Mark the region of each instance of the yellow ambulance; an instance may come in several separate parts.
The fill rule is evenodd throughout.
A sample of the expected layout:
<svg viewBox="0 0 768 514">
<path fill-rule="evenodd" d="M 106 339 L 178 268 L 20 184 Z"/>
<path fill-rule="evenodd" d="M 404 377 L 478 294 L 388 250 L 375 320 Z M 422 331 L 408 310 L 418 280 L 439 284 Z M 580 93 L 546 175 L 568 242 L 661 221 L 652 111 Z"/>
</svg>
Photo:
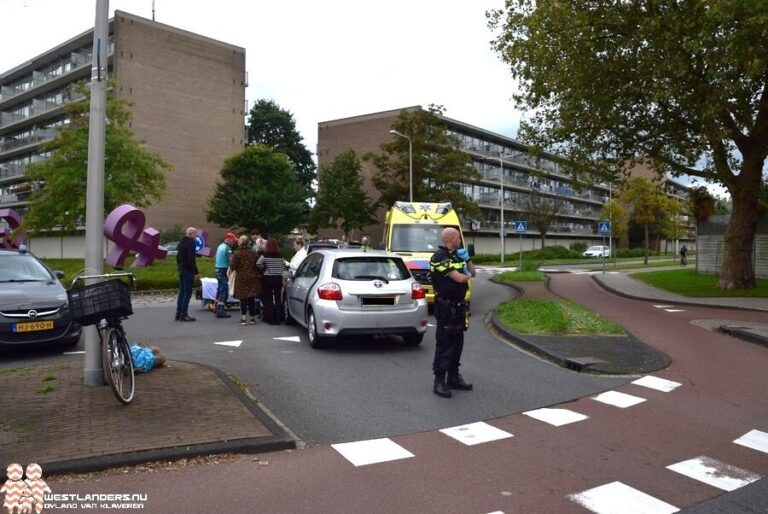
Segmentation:
<svg viewBox="0 0 768 514">
<path fill-rule="evenodd" d="M 386 250 L 401 255 L 412 274 L 425 290 L 427 299 L 430 306 L 434 301 L 434 289 L 429 278 L 429 262 L 432 255 L 441 243 L 442 230 L 448 227 L 455 228 L 461 233 L 462 247 L 466 247 L 459 217 L 450 202 L 436 203 L 397 201 L 387 213 L 385 221 L 384 246 Z M 469 301 L 471 294 L 471 283 L 465 299 Z M 475 252 L 471 244 L 468 248 L 471 255 Z"/>
</svg>

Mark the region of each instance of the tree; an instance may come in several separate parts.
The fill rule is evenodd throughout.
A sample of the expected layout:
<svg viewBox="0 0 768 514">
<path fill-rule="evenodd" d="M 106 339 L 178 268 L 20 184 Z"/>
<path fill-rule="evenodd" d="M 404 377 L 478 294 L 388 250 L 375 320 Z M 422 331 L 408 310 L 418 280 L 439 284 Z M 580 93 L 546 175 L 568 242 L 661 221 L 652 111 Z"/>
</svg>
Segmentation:
<svg viewBox="0 0 768 514">
<path fill-rule="evenodd" d="M 208 205 L 207 220 L 226 227 L 238 227 L 248 230 L 259 228 L 271 234 L 284 234 L 305 221 L 305 212 L 307 193 L 306 189 L 298 183 L 293 167 L 285 155 L 264 145 L 248 146 L 240 153 L 226 160 Z"/>
<path fill-rule="evenodd" d="M 442 106 L 429 105 L 428 110 L 402 111 L 391 127 L 412 139 L 413 172 L 412 183 L 414 201 L 439 202 L 450 201 L 455 209 L 462 209 L 466 216 L 479 212 L 477 205 L 462 192 L 459 185 L 460 182 L 478 178 L 479 174 L 471 165 L 471 157 L 457 148 L 459 142 L 447 132 L 439 117 L 443 112 Z M 380 192 L 379 204 L 392 205 L 395 201 L 408 199 L 409 195 L 409 143 L 405 138 L 395 137 L 392 141 L 381 145 L 382 154 L 367 153 L 362 159 L 372 162 L 379 171 L 373 178 L 373 183 Z"/>
<path fill-rule="evenodd" d="M 629 216 L 623 205 L 615 199 L 611 199 L 608 203 L 604 204 L 601 210 L 601 219 L 610 221 L 611 225 L 611 236 L 615 242 L 628 234 L 629 220 Z"/>
<path fill-rule="evenodd" d="M 310 214 L 309 230 L 313 232 L 318 228 L 334 228 L 341 227 L 345 235 L 349 236 L 349 231 L 353 229 L 360 229 L 376 221 L 374 216 L 378 206 L 372 201 L 363 188 L 362 167 L 361 162 L 354 150 L 349 149 L 335 157 L 333 161 L 320 167 L 318 178 L 318 191 L 315 204 Z"/>
<path fill-rule="evenodd" d="M 59 130 L 54 139 L 42 146 L 43 152 L 50 152 L 50 159 L 27 166 L 26 175 L 28 181 L 43 186 L 31 193 L 29 210 L 22 219 L 24 228 L 34 234 L 57 227 L 65 231 L 73 231 L 85 221 L 87 193 L 87 165 L 88 157 L 90 93 L 85 84 L 79 83 L 72 86 L 73 96 L 84 96 L 84 100 L 71 102 L 65 106 L 65 112 L 70 120 L 69 124 Z M 145 148 L 143 142 L 135 138 L 130 128 L 131 115 L 130 102 L 110 94 L 107 100 L 106 112 L 107 118 L 105 141 L 104 197 L 105 212 L 109 212 L 122 203 L 129 203 L 140 208 L 146 207 L 163 197 L 165 189 L 165 173 L 172 167 L 163 161 L 160 155 Z M 112 83 L 112 92 L 116 89 Z"/>
<path fill-rule="evenodd" d="M 677 241 L 682 238 L 687 239 L 688 235 L 688 228 L 687 221 L 683 216 L 685 209 L 685 204 L 674 198 L 666 197 L 660 207 L 663 211 L 663 215 L 659 218 L 659 234 L 667 241 L 676 241 L 675 252 L 677 252 Z"/>
<path fill-rule="evenodd" d="M 725 253 L 718 288 L 755 288 L 751 253 L 757 221 L 757 194 L 768 147 L 768 55 L 762 44 L 768 31 L 768 3 L 721 0 L 682 2 L 672 0 L 620 2 L 609 0 L 505 0 L 505 8 L 488 12 L 490 27 L 500 31 L 491 45 L 509 66 L 522 91 L 515 97 L 521 107 L 534 114 L 521 130 L 521 137 L 539 147 L 554 149 L 567 160 L 576 176 L 598 165 L 618 174 L 638 162 L 649 160 L 658 173 L 689 174 L 727 187 L 734 205 L 725 237 Z"/>
<path fill-rule="evenodd" d="M 280 108 L 278 104 L 271 100 L 259 99 L 250 111 L 247 129 L 247 140 L 249 145 L 258 144 L 266 145 L 285 154 L 293 166 L 299 183 L 309 189 L 316 177 L 316 167 L 310 151 L 304 146 L 302 137 L 297 130 L 293 114 L 286 110 Z"/>
<path fill-rule="evenodd" d="M 716 209 L 715 205 L 716 201 L 714 197 L 705 186 L 698 186 L 689 190 L 688 203 L 689 214 L 695 219 L 697 223 L 706 221 L 715 213 Z"/>
<path fill-rule="evenodd" d="M 628 180 L 621 194 L 621 198 L 624 203 L 632 205 L 632 217 L 635 222 L 643 228 L 644 234 L 644 264 L 648 264 L 649 250 L 649 234 L 650 226 L 654 224 L 659 217 L 659 212 L 664 206 L 666 202 L 666 195 L 657 183 L 655 183 L 643 177 L 634 177 Z"/>
<path fill-rule="evenodd" d="M 552 223 L 562 210 L 562 201 L 556 198 L 547 197 L 532 190 L 527 196 L 523 207 L 531 224 L 536 227 L 540 234 L 542 248 L 544 248 L 547 233 Z"/>
</svg>

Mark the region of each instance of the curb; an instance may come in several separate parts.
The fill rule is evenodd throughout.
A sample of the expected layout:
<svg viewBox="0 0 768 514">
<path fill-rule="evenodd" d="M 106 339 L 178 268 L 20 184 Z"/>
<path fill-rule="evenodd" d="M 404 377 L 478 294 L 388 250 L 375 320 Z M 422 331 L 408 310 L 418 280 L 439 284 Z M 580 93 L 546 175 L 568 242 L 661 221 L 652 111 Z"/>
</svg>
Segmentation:
<svg viewBox="0 0 768 514">
<path fill-rule="evenodd" d="M 742 327 L 723 325 L 719 327 L 720 331 L 730 336 L 755 344 L 766 347 L 768 347 L 768 339 L 754 334 Z"/>
<path fill-rule="evenodd" d="M 234 384 L 226 374 L 217 368 L 196 362 L 178 361 L 202 367 L 214 372 L 230 391 L 271 433 L 272 437 L 256 437 L 160 448 L 100 456 L 41 463 L 47 474 L 84 473 L 125 466 L 131 466 L 154 461 L 171 461 L 218 453 L 246 453 L 250 454 L 284 450 L 296 448 L 296 441 L 254 402 Z"/>
</svg>

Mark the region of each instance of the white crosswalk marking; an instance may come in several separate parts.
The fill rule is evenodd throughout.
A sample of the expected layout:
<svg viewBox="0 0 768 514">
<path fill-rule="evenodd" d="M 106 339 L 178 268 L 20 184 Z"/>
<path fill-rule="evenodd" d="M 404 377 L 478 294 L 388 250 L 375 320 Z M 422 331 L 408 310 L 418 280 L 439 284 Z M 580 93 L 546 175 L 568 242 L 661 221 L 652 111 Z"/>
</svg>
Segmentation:
<svg viewBox="0 0 768 514">
<path fill-rule="evenodd" d="M 556 426 L 560 426 L 588 419 L 588 416 L 567 409 L 547 408 L 541 408 L 534 410 L 525 412 L 522 414 Z"/>
<path fill-rule="evenodd" d="M 615 391 L 609 391 L 592 398 L 594 400 L 603 403 L 621 408 L 626 408 L 647 401 L 643 398 Z"/>
<path fill-rule="evenodd" d="M 757 430 L 751 430 L 751 431 L 732 442 L 764 453 L 768 453 L 768 433 Z"/>
<path fill-rule="evenodd" d="M 469 446 L 513 437 L 513 435 L 483 422 L 479 422 L 443 429 L 439 431 Z"/>
<path fill-rule="evenodd" d="M 633 384 L 664 392 L 669 392 L 682 385 L 681 383 L 660 378 L 654 376 L 648 375 L 634 381 L 631 383 Z"/>
<path fill-rule="evenodd" d="M 617 481 L 578 493 L 572 494 L 567 497 L 590 511 L 600 514 L 669 514 L 679 512 L 678 508 L 674 506 L 618 481 Z"/>
<path fill-rule="evenodd" d="M 667 466 L 667 468 L 688 477 L 726 491 L 732 491 L 756 481 L 760 479 L 760 476 L 749 471 L 735 467 L 705 456 L 700 456 L 695 458 L 684 461 Z"/>
<path fill-rule="evenodd" d="M 366 465 L 397 460 L 414 457 L 412 453 L 388 438 L 336 444 L 331 445 L 333 448 L 356 467 Z"/>
</svg>

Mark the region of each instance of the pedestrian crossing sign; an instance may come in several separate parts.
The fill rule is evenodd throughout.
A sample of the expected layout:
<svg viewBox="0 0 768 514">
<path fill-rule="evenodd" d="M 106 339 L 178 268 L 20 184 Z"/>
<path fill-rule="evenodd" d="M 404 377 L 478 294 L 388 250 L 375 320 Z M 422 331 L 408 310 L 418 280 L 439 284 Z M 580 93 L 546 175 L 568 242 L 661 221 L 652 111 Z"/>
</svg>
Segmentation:
<svg viewBox="0 0 768 514">
<path fill-rule="evenodd" d="M 518 233 L 523 233 L 527 232 L 527 221 L 515 221 L 515 232 Z"/>
<path fill-rule="evenodd" d="M 607 235 L 610 234 L 611 230 L 611 222 L 609 221 L 602 221 L 598 222 L 598 230 L 599 234 L 603 235 Z"/>
</svg>

